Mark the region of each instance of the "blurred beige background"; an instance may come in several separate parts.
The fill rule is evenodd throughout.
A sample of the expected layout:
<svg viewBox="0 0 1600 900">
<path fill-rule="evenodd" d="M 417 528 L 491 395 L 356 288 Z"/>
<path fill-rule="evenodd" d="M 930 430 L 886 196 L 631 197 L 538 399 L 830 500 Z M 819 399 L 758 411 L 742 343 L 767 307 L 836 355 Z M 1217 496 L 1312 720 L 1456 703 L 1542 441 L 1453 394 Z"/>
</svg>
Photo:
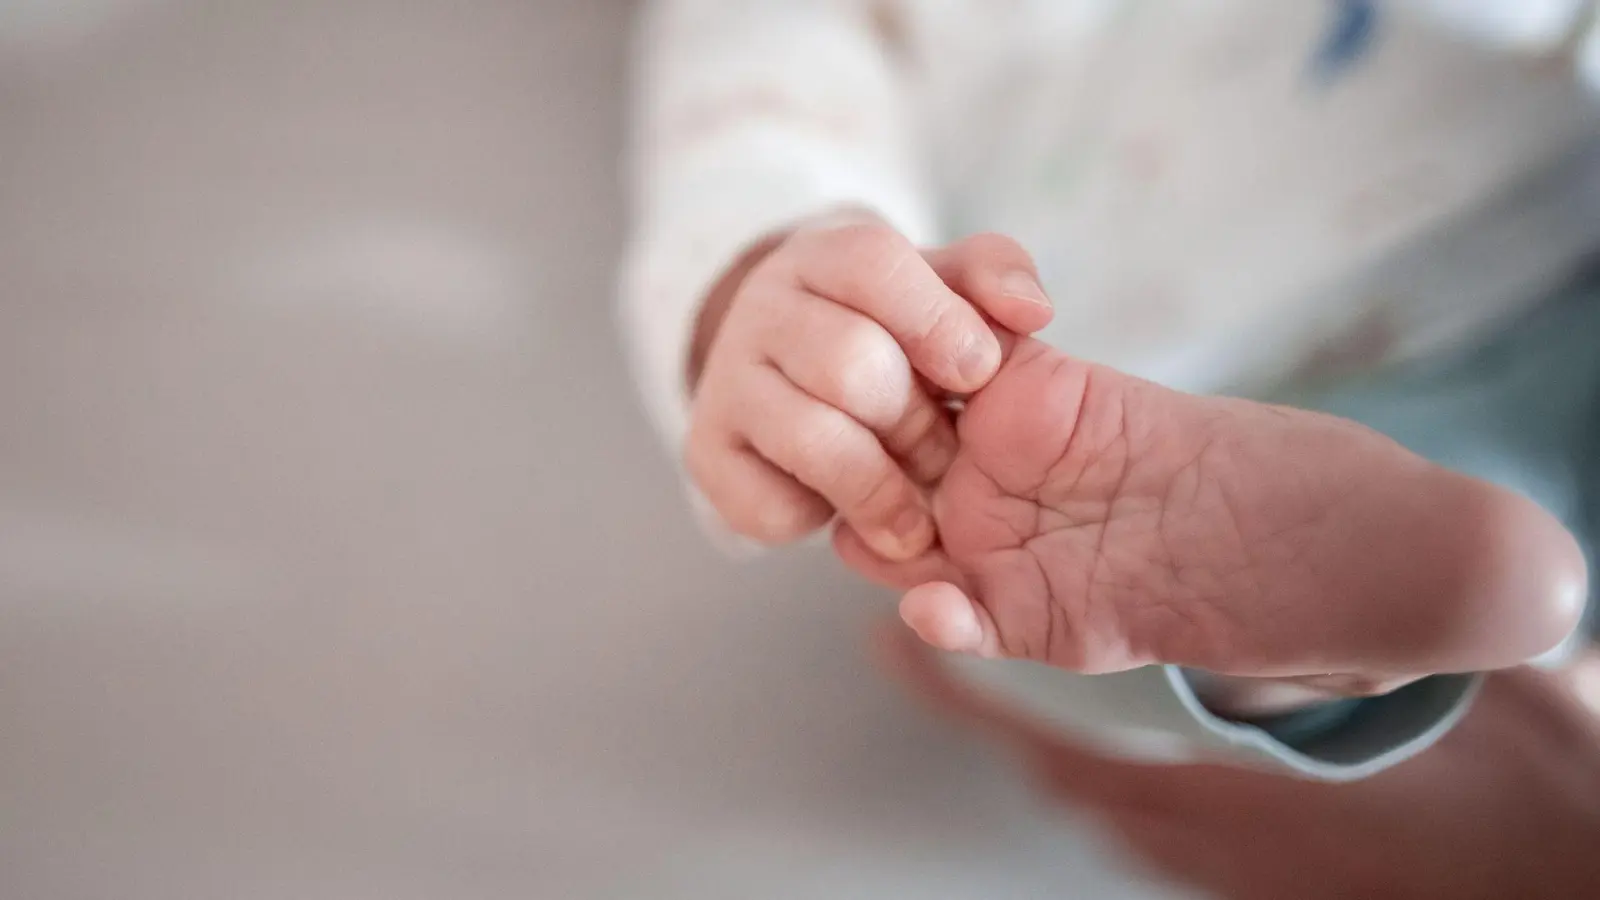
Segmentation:
<svg viewBox="0 0 1600 900">
<path fill-rule="evenodd" d="M 18 900 L 557 898 L 1145 897 L 983 747 L 915 711 L 866 664 L 861 637 L 885 599 L 854 585 L 820 554 L 736 567 L 717 559 L 694 531 L 627 386 L 610 324 L 611 272 L 623 218 L 616 178 L 629 4 L 612 0 L 292 0 L 0 0 L 0 895 Z"/>
</svg>

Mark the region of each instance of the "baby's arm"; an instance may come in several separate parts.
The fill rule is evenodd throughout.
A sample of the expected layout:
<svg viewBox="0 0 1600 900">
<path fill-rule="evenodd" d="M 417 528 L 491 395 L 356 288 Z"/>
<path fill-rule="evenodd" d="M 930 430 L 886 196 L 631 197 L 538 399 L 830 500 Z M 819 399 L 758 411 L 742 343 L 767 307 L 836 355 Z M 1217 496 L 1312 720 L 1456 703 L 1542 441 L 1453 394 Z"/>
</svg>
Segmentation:
<svg viewBox="0 0 1600 900">
<path fill-rule="evenodd" d="M 659 433 L 674 452 L 682 445 L 689 425 L 686 373 L 692 334 L 704 300 L 725 270 L 756 242 L 801 220 L 845 206 L 869 208 L 913 242 L 930 243 L 934 236 L 929 197 L 920 183 L 907 119 L 911 106 L 890 38 L 860 3 L 810 0 L 751 3 L 734 0 L 661 0 L 646 7 L 640 24 L 630 155 L 631 228 L 622 277 L 620 320 L 637 379 Z"/>
<path fill-rule="evenodd" d="M 930 219 L 916 182 L 908 118 L 915 107 L 899 70 L 893 36 L 900 26 L 870 17 L 867 3 L 662 3 L 646 21 L 635 236 L 625 279 L 624 312 L 639 377 L 667 444 L 680 452 L 708 531 L 772 545 L 800 540 L 838 516 L 856 527 L 880 552 L 897 557 L 921 553 L 935 538 L 922 486 L 936 481 L 956 449 L 954 433 L 941 399 L 979 389 L 1000 365 L 1001 347 L 984 316 L 1016 332 L 1031 333 L 1050 318 L 1031 260 L 1013 241 L 981 235 L 935 251 L 922 250 Z"/>
</svg>

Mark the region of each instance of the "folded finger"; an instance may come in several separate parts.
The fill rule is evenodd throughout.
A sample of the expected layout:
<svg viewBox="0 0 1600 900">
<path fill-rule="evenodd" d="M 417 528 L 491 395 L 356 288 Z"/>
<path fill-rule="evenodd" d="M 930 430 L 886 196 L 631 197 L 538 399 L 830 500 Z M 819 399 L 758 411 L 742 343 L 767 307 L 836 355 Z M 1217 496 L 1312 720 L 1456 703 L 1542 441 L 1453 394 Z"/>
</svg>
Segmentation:
<svg viewBox="0 0 1600 900">
<path fill-rule="evenodd" d="M 914 479 L 927 484 L 941 477 L 956 454 L 957 444 L 954 426 L 947 411 L 928 394 L 893 335 L 864 315 L 817 296 L 798 296 L 792 304 L 792 313 L 782 325 L 787 333 L 769 341 L 771 362 L 802 390 L 826 404 L 845 412 L 873 432 L 891 455 L 905 462 Z"/>
<path fill-rule="evenodd" d="M 1011 238 L 996 234 L 978 234 L 939 248 L 923 251 L 923 256 L 937 275 L 951 288 L 1005 328 L 1020 334 L 1032 334 L 1047 325 L 1053 316 L 1053 307 L 1042 286 L 1032 256 Z"/>
<path fill-rule="evenodd" d="M 916 557 L 932 545 L 935 535 L 931 514 L 919 488 L 866 427 L 842 411 L 806 394 L 773 365 L 752 368 L 752 389 L 747 402 L 760 404 L 742 416 L 752 447 L 766 459 L 821 496 L 883 556 L 902 559 Z"/>
<path fill-rule="evenodd" d="M 795 541 L 819 529 L 832 519 L 834 510 L 826 500 L 759 455 L 750 447 L 728 437 L 691 433 L 684 458 L 687 473 L 724 524 L 736 534 L 765 545 L 777 545 Z"/>
<path fill-rule="evenodd" d="M 854 223 L 838 227 L 797 233 L 792 240 L 794 257 L 805 261 L 797 266 L 795 276 L 802 287 L 865 315 L 882 325 L 898 341 L 915 369 L 943 389 L 966 394 L 983 387 L 998 370 L 1001 360 L 1000 344 L 979 312 L 936 274 L 914 245 L 893 229 L 878 223 Z"/>
</svg>

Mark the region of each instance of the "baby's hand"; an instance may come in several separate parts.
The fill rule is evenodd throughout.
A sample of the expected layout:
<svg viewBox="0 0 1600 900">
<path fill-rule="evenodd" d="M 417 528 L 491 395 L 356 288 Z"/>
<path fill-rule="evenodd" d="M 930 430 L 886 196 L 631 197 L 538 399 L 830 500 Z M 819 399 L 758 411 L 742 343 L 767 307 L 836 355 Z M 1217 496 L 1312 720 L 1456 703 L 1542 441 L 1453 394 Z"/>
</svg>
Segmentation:
<svg viewBox="0 0 1600 900">
<path fill-rule="evenodd" d="M 739 284 L 706 353 L 695 389 L 685 460 L 688 473 L 733 531 L 764 544 L 788 543 L 815 531 L 839 514 L 877 552 L 890 559 L 913 558 L 932 545 L 936 531 L 921 487 L 940 478 L 956 454 L 956 437 L 943 400 L 980 389 L 999 369 L 1003 348 L 984 315 L 1013 331 L 1030 334 L 1048 322 L 1051 314 L 1030 258 L 1013 240 L 991 235 L 977 236 L 925 254 L 877 219 L 861 218 L 801 227 L 776 244 Z"/>
</svg>

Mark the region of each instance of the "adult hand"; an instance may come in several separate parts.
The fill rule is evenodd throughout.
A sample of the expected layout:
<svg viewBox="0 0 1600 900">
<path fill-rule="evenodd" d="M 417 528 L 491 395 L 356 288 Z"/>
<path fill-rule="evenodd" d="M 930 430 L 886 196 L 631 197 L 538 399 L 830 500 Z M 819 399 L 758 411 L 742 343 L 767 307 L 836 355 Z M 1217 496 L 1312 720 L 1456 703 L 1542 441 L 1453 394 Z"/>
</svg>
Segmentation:
<svg viewBox="0 0 1600 900">
<path fill-rule="evenodd" d="M 948 650 L 1030 659 L 1085 673 L 1111 672 L 1159 662 L 1231 675 L 1301 679 L 1346 693 L 1377 693 L 1424 674 L 1483 670 L 1515 665 L 1555 645 L 1576 625 L 1586 593 L 1586 567 L 1576 542 L 1556 520 L 1522 497 L 1431 464 L 1369 429 L 1334 417 L 1238 400 L 1190 396 L 1061 354 L 1023 337 L 995 378 L 968 403 L 958 422 L 961 449 L 932 498 L 942 546 L 909 562 L 892 562 L 874 553 L 848 524 L 837 530 L 835 545 L 841 557 L 861 574 L 906 591 L 901 616 L 930 644 Z"/>
<path fill-rule="evenodd" d="M 1389 898 L 1489 900 L 1593 897 L 1600 880 L 1600 660 L 1593 651 L 1568 670 L 1553 674 L 1524 667 L 1493 674 L 1468 717 L 1429 752 L 1369 779 L 1349 784 L 1327 784 L 1219 765 L 1141 765 L 1106 757 L 1060 739 L 1059 732 L 1017 716 L 945 673 L 934 654 L 899 627 L 884 632 L 884 647 L 897 677 L 940 710 L 987 732 L 1021 757 L 1046 796 L 1086 811 L 1121 840 L 1138 859 L 1168 877 L 1233 900 L 1385 900 Z"/>
</svg>

